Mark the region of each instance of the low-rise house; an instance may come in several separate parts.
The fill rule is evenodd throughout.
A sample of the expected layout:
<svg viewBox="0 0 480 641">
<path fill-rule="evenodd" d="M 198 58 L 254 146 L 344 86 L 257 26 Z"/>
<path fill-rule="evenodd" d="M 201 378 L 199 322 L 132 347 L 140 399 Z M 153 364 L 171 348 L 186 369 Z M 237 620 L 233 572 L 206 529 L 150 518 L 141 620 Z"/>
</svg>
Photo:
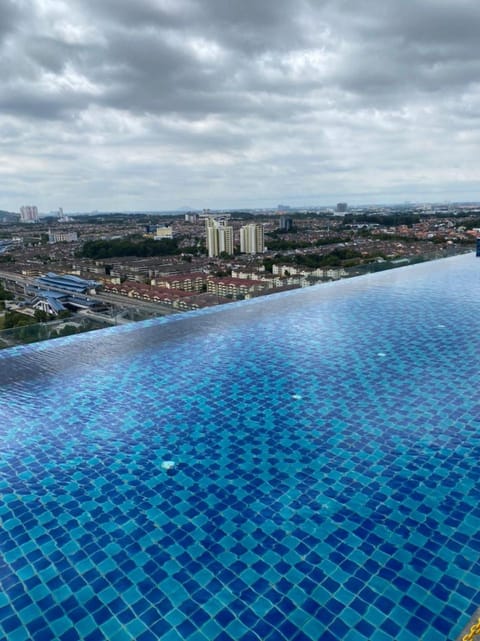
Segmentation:
<svg viewBox="0 0 480 641">
<path fill-rule="evenodd" d="M 268 288 L 268 284 L 262 281 L 251 280 L 228 277 L 221 278 L 209 276 L 207 280 L 207 292 L 228 298 L 250 298 L 255 295 L 263 292 Z"/>
<path fill-rule="evenodd" d="M 169 289 L 181 290 L 189 292 L 201 292 L 206 284 L 206 275 L 198 272 L 196 273 L 182 274 L 166 276 L 158 276 L 151 280 L 151 285 L 152 285 Z"/>
</svg>

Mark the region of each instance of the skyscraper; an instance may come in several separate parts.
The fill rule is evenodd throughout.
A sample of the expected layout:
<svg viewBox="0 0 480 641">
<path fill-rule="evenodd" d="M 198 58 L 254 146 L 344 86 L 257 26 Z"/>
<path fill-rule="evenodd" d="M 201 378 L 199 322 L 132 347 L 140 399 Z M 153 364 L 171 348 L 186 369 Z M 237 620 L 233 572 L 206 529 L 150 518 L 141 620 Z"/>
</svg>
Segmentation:
<svg viewBox="0 0 480 641">
<path fill-rule="evenodd" d="M 293 219 L 287 216 L 283 215 L 280 218 L 279 229 L 283 231 L 287 232 L 291 230 L 293 226 Z"/>
<path fill-rule="evenodd" d="M 251 254 L 262 253 L 265 251 L 264 242 L 264 228 L 262 224 L 252 223 L 241 227 L 240 232 L 240 249 L 242 253 L 247 253 Z"/>
<path fill-rule="evenodd" d="M 28 222 L 26 223 L 34 222 L 38 222 L 38 210 L 36 206 L 22 206 L 20 209 L 20 222 Z"/>
<path fill-rule="evenodd" d="M 222 253 L 233 255 L 234 251 L 233 244 L 233 227 L 226 224 L 228 222 L 224 219 L 217 219 L 211 216 L 206 219 L 206 237 L 208 256 L 213 257 L 218 256 Z"/>
</svg>

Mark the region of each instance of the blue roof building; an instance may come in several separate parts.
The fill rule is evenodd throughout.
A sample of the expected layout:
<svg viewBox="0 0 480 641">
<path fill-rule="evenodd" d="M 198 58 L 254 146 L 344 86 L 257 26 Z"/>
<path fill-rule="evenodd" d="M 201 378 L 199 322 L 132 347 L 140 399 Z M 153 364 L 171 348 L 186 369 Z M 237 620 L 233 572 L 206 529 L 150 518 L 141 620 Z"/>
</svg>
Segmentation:
<svg viewBox="0 0 480 641">
<path fill-rule="evenodd" d="M 36 285 L 43 288 L 54 289 L 71 292 L 72 293 L 84 293 L 88 291 L 97 289 L 100 285 L 100 283 L 96 281 L 83 279 L 77 276 L 68 274 L 66 275 L 60 275 L 50 272 L 45 275 L 39 277 L 34 281 Z"/>
<path fill-rule="evenodd" d="M 32 300 L 32 306 L 34 309 L 38 309 L 52 315 L 58 315 L 61 311 L 66 311 L 66 307 L 63 305 L 62 300 L 64 297 L 60 292 L 41 292 Z"/>
<path fill-rule="evenodd" d="M 100 283 L 96 281 L 83 279 L 73 275 L 60 275 L 50 272 L 45 275 L 36 278 L 33 285 L 26 288 L 26 293 L 33 297 L 31 305 L 36 309 L 40 309 L 52 315 L 56 315 L 60 312 L 69 309 L 92 309 L 100 305 L 99 301 L 89 299 L 84 295 L 98 288 Z"/>
</svg>

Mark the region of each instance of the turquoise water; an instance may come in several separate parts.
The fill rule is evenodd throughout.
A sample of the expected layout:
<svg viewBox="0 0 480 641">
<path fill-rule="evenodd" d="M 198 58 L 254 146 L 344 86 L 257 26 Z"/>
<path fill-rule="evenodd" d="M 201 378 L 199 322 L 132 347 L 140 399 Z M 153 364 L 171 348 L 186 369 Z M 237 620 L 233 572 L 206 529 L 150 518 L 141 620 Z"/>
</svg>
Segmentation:
<svg viewBox="0 0 480 641">
<path fill-rule="evenodd" d="M 443 641 L 455 638 L 480 603 L 480 492 L 478 466 L 480 450 L 480 261 L 471 254 L 198 312 L 0 352 L 0 519 L 0 584 L 0 636 L 12 641 L 241 640 Z"/>
</svg>

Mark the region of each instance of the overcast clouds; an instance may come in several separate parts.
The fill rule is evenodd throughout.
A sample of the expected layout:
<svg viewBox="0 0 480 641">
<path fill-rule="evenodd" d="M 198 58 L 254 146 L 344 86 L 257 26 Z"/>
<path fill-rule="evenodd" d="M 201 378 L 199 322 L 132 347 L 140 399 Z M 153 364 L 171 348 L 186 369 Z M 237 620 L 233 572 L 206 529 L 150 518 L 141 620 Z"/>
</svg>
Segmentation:
<svg viewBox="0 0 480 641">
<path fill-rule="evenodd" d="M 474 0 L 186 0 L 0 0 L 0 166 L 1 178 L 0 209 L 18 210 L 22 204 L 36 204 L 45 212 L 62 205 L 66 211 L 171 209 L 184 206 L 217 208 L 337 203 L 398 202 L 406 200 L 479 200 L 480 150 L 480 2 Z"/>
</svg>

